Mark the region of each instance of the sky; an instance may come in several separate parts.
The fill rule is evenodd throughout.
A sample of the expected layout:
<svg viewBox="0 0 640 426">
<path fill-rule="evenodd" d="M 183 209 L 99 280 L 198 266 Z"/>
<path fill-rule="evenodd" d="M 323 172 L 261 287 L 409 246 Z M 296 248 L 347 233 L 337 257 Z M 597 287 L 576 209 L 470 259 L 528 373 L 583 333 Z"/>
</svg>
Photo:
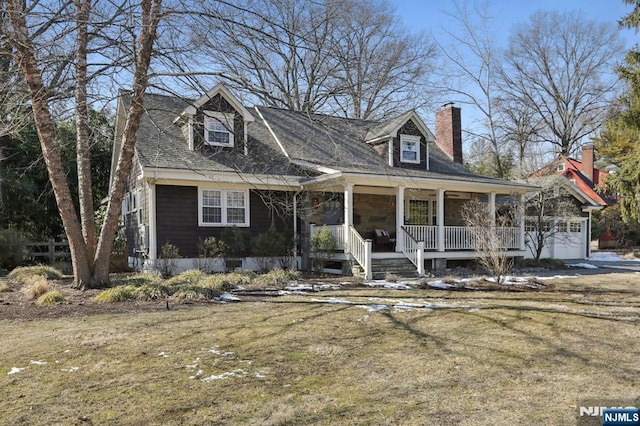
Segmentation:
<svg viewBox="0 0 640 426">
<path fill-rule="evenodd" d="M 490 25 L 497 48 L 507 48 L 510 31 L 520 23 L 526 23 L 532 14 L 538 11 L 581 12 L 586 19 L 601 22 L 608 22 L 617 27 L 618 20 L 629 13 L 633 7 L 620 0 L 487 0 L 489 13 L 492 19 Z M 447 44 L 449 37 L 445 32 L 456 33 L 457 24 L 450 15 L 455 11 L 454 0 L 438 2 L 431 0 L 386 0 L 396 9 L 396 13 L 411 30 L 417 32 L 424 31 L 431 34 L 436 41 Z M 475 106 L 455 103 L 462 108 L 463 132 L 481 131 L 484 118 Z M 636 34 L 634 30 L 620 29 L 621 37 L 628 50 L 640 42 L 640 34 Z M 463 134 L 465 157 L 469 153 L 470 139 Z M 449 99 L 444 95 L 443 99 L 439 99 L 432 105 L 436 107 L 445 102 L 457 100 Z M 473 4 L 485 4 L 482 0 L 466 0 L 472 10 Z M 423 117 L 428 126 L 433 127 L 434 117 Z M 464 5 L 465 0 L 457 0 Z"/>
<path fill-rule="evenodd" d="M 616 23 L 618 19 L 627 14 L 633 8 L 619 0 L 490 0 L 489 7 L 492 16 L 495 20 L 494 24 L 496 40 L 501 44 L 507 42 L 511 28 L 518 23 L 527 21 L 530 15 L 539 10 L 582 11 L 587 19 Z M 432 33 L 437 38 L 439 32 L 445 29 L 450 20 L 446 13 L 455 10 L 451 1 L 440 2 L 420 0 L 388 0 L 396 9 L 398 14 L 408 26 L 416 30 L 424 30 Z M 640 40 L 640 35 L 636 35 L 633 30 L 620 30 L 629 47 Z"/>
</svg>

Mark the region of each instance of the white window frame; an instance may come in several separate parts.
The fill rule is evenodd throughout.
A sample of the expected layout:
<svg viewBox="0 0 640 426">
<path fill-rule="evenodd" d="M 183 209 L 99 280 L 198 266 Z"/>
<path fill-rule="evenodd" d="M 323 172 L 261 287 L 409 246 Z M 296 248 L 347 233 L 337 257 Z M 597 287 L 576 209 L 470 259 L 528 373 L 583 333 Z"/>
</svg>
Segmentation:
<svg viewBox="0 0 640 426">
<path fill-rule="evenodd" d="M 226 227 L 230 226 L 243 227 L 250 227 L 250 204 L 249 191 L 242 189 L 231 189 L 209 188 L 199 188 L 198 193 L 198 222 L 200 227 Z M 203 198 L 206 191 L 215 191 L 220 193 L 221 203 L 220 201 L 221 215 L 221 222 L 204 222 L 203 207 L 204 209 Z M 228 222 L 228 208 L 243 208 L 245 212 L 244 218 L 244 222 L 240 223 L 232 222 Z M 240 207 L 229 205 L 228 199 L 228 195 L 234 193 L 239 193 L 243 194 L 243 198 L 244 206 Z"/>
<path fill-rule="evenodd" d="M 556 167 L 556 171 L 563 172 L 561 171 L 565 171 L 565 164 L 563 163 L 559 163 Z"/>
<path fill-rule="evenodd" d="M 400 134 L 400 162 L 405 163 L 420 164 L 421 160 L 420 151 L 420 142 L 421 140 L 420 136 Z M 406 150 L 408 152 L 413 152 L 413 150 L 404 149 L 406 143 L 414 143 L 416 148 L 415 150 L 416 156 L 416 160 L 405 158 L 404 154 Z"/>
<path fill-rule="evenodd" d="M 211 146 L 234 147 L 234 113 L 224 113 L 220 112 L 204 111 L 204 138 L 205 144 Z M 213 142 L 209 140 L 209 132 L 227 133 L 230 141 L 227 143 Z"/>
<path fill-rule="evenodd" d="M 408 213 L 408 217 L 412 225 L 415 225 L 417 221 L 411 216 L 412 210 L 412 202 L 425 208 L 425 212 L 426 214 L 423 222 L 427 222 L 421 225 L 428 226 L 433 226 L 437 225 L 437 199 L 411 199 L 406 201 L 405 211 Z"/>
</svg>

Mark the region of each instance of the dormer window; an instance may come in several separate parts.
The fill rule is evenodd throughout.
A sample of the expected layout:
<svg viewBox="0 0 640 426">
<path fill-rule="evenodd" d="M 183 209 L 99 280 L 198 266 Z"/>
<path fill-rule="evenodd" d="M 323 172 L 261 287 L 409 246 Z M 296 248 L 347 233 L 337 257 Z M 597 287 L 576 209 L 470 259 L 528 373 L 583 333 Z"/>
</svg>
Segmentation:
<svg viewBox="0 0 640 426">
<path fill-rule="evenodd" d="M 234 136 L 233 132 L 234 124 L 234 114 L 229 113 L 225 113 L 205 111 L 204 122 L 204 130 L 205 142 L 209 145 L 216 146 L 234 147 Z"/>
<path fill-rule="evenodd" d="M 411 163 L 420 164 L 420 136 L 404 135 L 400 135 L 400 158 L 401 162 L 407 163 Z"/>
</svg>

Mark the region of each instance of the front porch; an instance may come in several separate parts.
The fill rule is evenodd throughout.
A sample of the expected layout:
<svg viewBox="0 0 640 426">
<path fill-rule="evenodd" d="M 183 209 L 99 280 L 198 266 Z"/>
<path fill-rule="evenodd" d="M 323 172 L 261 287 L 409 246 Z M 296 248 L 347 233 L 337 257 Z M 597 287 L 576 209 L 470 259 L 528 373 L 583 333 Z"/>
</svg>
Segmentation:
<svg viewBox="0 0 640 426">
<path fill-rule="evenodd" d="M 308 235 L 312 235 L 324 226 L 330 231 L 336 242 L 336 251 L 332 259 L 355 261 L 361 266 L 367 279 L 371 279 L 373 259 L 406 258 L 412 263 L 418 276 L 423 276 L 428 264 L 432 269 L 447 259 L 474 259 L 481 255 L 476 228 L 465 226 L 460 216 L 460 209 L 465 202 L 473 198 L 481 199 L 494 219 L 500 214 L 498 198 L 513 205 L 519 202 L 516 216 L 512 226 L 494 228 L 501 249 L 509 256 L 523 256 L 525 249 L 523 212 L 521 207 L 523 198 L 522 193 L 477 192 L 463 191 L 454 186 L 450 189 L 421 187 L 377 187 L 361 184 L 346 183 L 327 191 L 310 193 L 310 203 L 314 208 Z M 393 244 L 384 247 L 375 243 L 375 234 L 386 230 Z M 474 187 L 469 184 L 465 189 Z"/>
<path fill-rule="evenodd" d="M 352 257 L 364 270 L 366 279 L 371 279 L 371 269 L 375 259 L 408 258 L 414 265 L 418 276 L 423 276 L 427 268 L 425 262 L 440 259 L 475 259 L 478 255 L 478 246 L 476 228 L 460 226 L 443 226 L 442 230 L 437 226 L 427 226 L 409 225 L 401 226 L 401 238 L 396 241 L 396 247 L 401 249 L 393 252 L 387 251 L 373 251 L 373 240 L 363 238 L 353 226 L 348 228 L 345 224 L 339 225 L 310 225 L 310 236 L 325 226 L 336 241 L 336 253 L 331 259 L 338 260 L 348 260 Z M 522 246 L 523 242 L 522 233 L 520 227 L 498 227 L 494 230 L 502 243 L 500 249 L 506 251 L 507 255 L 514 257 L 523 255 Z M 439 238 L 442 233 L 444 238 Z"/>
</svg>

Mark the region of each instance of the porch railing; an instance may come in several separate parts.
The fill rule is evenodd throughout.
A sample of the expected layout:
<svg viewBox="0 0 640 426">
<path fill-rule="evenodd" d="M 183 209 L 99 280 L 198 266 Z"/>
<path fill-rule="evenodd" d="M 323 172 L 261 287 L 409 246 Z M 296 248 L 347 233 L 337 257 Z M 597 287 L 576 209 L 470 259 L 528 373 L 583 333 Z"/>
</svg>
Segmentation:
<svg viewBox="0 0 640 426">
<path fill-rule="evenodd" d="M 371 279 L 372 275 L 371 260 L 372 244 L 371 240 L 366 240 L 362 238 L 356 229 L 352 226 L 345 232 L 347 226 L 342 225 L 311 225 L 310 230 L 311 236 L 324 227 L 328 229 L 336 242 L 336 250 L 340 250 L 351 254 L 358 263 L 363 268 L 365 275 L 365 279 Z"/>
<path fill-rule="evenodd" d="M 437 232 L 438 226 L 409 225 L 405 225 L 401 227 L 410 236 L 416 241 L 424 242 L 424 248 L 428 250 L 432 250 L 437 248 Z"/>
<path fill-rule="evenodd" d="M 472 227 L 458 226 L 444 226 L 444 244 L 443 246 L 445 250 L 473 250 L 479 247 L 476 228 Z M 418 242 L 423 241 L 426 250 L 434 250 L 438 248 L 438 226 L 406 225 L 401 227 L 414 239 Z M 519 249 L 521 236 L 519 227 L 497 227 L 496 232 L 501 249 Z"/>
<path fill-rule="evenodd" d="M 361 266 L 363 268 L 365 275 L 365 279 L 369 280 L 372 279 L 372 266 L 371 264 L 372 240 L 364 240 L 353 226 L 350 226 L 348 230 L 348 240 L 347 238 L 348 245 L 345 251 L 348 251 Z"/>
<path fill-rule="evenodd" d="M 310 234 L 312 235 L 314 234 L 324 227 L 327 228 L 335 240 L 336 242 L 336 250 L 346 250 L 347 248 L 346 240 L 345 235 L 345 229 L 344 225 L 310 225 Z"/>
<path fill-rule="evenodd" d="M 418 241 L 413 237 L 408 229 L 408 225 L 401 227 L 401 243 L 402 251 L 407 258 L 416 266 L 419 277 L 424 275 L 424 253 L 425 243 L 422 241 Z"/>
</svg>

